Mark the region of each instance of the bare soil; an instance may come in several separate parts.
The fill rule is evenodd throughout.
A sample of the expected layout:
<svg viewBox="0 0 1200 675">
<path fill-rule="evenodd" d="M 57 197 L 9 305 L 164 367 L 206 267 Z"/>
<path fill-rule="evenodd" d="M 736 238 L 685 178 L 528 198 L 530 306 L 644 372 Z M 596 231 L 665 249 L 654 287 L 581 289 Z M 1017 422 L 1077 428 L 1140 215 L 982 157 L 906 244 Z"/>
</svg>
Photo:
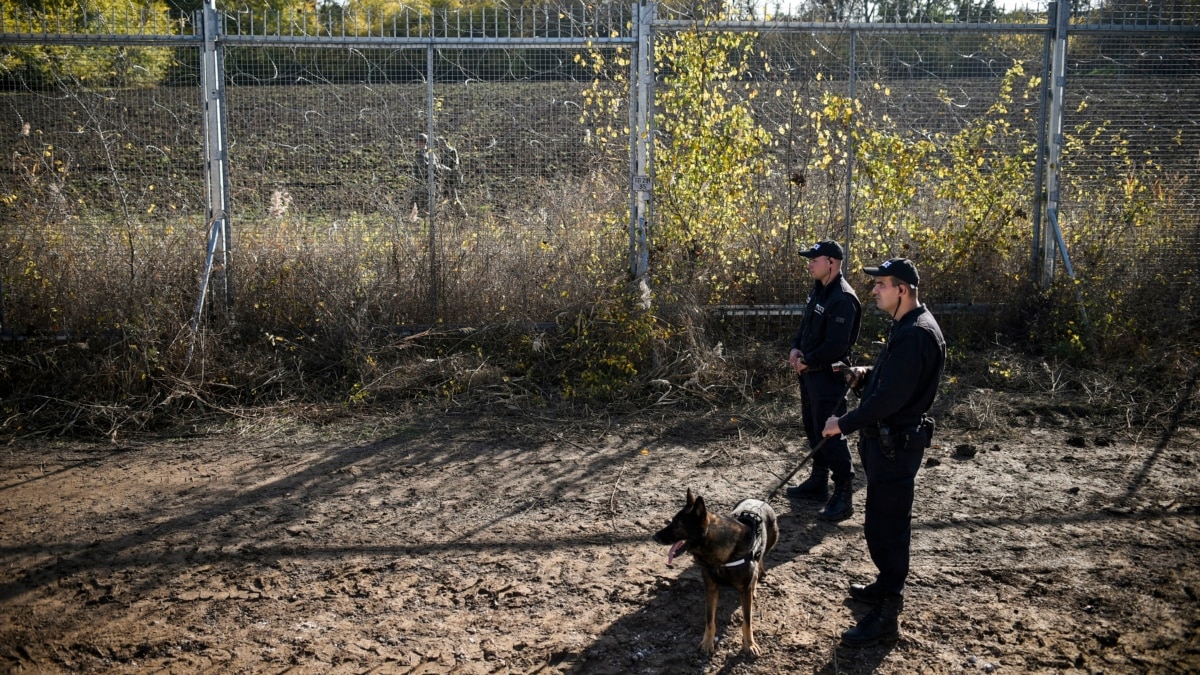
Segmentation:
<svg viewBox="0 0 1200 675">
<path fill-rule="evenodd" d="M 217 429 L 99 443 L 38 439 L 11 440 L 0 452 L 0 669 L 9 672 L 591 673 L 1200 672 L 1198 428 L 1186 423 L 1139 429 L 1064 419 L 1034 427 L 1013 421 L 989 432 L 941 431 L 918 478 L 912 574 L 899 642 L 858 651 L 837 646 L 837 637 L 866 610 L 846 597 L 846 586 L 873 575 L 862 534 L 860 484 L 855 517 L 836 525 L 817 521 L 818 504 L 775 497 L 782 533 L 758 600 L 757 637 L 764 653 L 754 660 L 739 654 L 741 613 L 732 590 L 720 596 L 717 653 L 709 659 L 697 652 L 702 630 L 703 584 L 688 555 L 668 568 L 666 551 L 649 537 L 681 504 L 688 486 L 724 511 L 746 496 L 762 498 L 801 458 L 798 423 L 790 413 L 719 409 L 685 413 L 575 416 L 502 407 L 488 411 L 430 408 L 314 423 L 312 416 L 263 415 Z"/>
</svg>

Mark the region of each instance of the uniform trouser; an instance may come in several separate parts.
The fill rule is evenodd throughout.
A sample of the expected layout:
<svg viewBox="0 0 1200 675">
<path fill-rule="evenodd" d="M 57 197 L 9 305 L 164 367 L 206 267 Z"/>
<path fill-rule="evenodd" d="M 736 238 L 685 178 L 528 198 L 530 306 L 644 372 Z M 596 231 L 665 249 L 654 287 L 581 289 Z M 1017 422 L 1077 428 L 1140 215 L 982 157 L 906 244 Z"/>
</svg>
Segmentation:
<svg viewBox="0 0 1200 675">
<path fill-rule="evenodd" d="M 815 447 L 820 443 L 826 420 L 832 415 L 840 416 L 846 413 L 847 406 L 845 401 L 846 385 L 842 374 L 827 370 L 813 373 L 804 373 L 799 376 L 802 405 L 802 418 L 810 449 Z M 854 479 L 853 465 L 848 445 L 844 436 L 829 439 L 813 459 L 813 471 L 830 471 L 835 482 L 848 482 Z"/>
<path fill-rule="evenodd" d="M 911 524 L 916 476 L 923 460 L 924 448 L 896 448 L 893 459 L 886 456 L 878 438 L 860 438 L 858 450 L 866 475 L 867 485 L 864 512 L 864 534 L 871 558 L 878 570 L 876 582 L 878 590 L 887 593 L 902 594 L 910 566 Z"/>
</svg>

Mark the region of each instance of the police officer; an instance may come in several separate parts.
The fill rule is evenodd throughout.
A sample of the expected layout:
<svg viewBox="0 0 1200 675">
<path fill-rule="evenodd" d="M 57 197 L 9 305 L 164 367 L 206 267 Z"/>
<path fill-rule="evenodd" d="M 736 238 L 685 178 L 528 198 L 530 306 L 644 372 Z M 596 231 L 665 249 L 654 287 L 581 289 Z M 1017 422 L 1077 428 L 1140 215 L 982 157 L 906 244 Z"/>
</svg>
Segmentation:
<svg viewBox="0 0 1200 675">
<path fill-rule="evenodd" d="M 916 476 L 933 433 L 932 420 L 925 415 L 932 406 L 946 363 L 946 346 L 940 327 L 928 309 L 918 300 L 919 273 L 909 259 L 891 258 L 877 267 L 863 268 L 866 273 L 875 277 L 873 291 L 877 307 L 892 317 L 891 332 L 873 367 L 852 369 L 852 384 L 862 387 L 860 406 L 852 412 L 827 419 L 823 432 L 824 437 L 859 432 L 859 454 L 868 481 L 863 528 L 869 553 L 878 571 L 875 581 L 866 585 L 850 585 L 851 598 L 872 604 L 872 608 L 857 625 L 842 634 L 842 644 L 856 648 L 899 637 L 898 615 L 903 610 L 903 594 L 909 569 L 911 536 L 911 514 Z"/>
<path fill-rule="evenodd" d="M 859 335 L 861 316 L 861 304 L 854 290 L 840 273 L 845 251 L 836 241 L 822 240 L 800 254 L 808 259 L 807 269 L 814 282 L 808 296 L 801 327 L 791 342 L 789 361 L 799 375 L 803 423 L 810 448 L 816 448 L 821 439 L 822 425 L 827 416 L 844 414 L 846 386 L 843 374 L 832 371 L 831 364 L 849 361 L 851 350 Z M 814 456 L 811 477 L 786 491 L 790 498 L 829 500 L 816 517 L 830 521 L 842 520 L 853 514 L 852 498 L 854 473 L 850 452 L 843 436 L 825 442 Z M 830 472 L 835 486 L 831 497 L 827 491 Z"/>
</svg>

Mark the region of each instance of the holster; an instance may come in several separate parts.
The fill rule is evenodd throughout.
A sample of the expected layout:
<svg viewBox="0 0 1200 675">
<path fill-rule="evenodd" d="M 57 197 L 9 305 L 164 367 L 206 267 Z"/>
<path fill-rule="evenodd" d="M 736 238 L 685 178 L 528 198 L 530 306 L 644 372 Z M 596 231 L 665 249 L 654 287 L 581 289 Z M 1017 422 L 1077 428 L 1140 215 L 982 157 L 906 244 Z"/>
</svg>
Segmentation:
<svg viewBox="0 0 1200 675">
<path fill-rule="evenodd" d="M 903 434 L 895 432 L 889 425 L 883 424 L 870 427 L 864 427 L 860 432 L 863 438 L 878 440 L 882 454 L 889 459 L 895 459 L 897 450 L 907 447 Z"/>
<path fill-rule="evenodd" d="M 864 428 L 860 432 L 863 437 L 878 440 L 883 455 L 889 459 L 894 459 L 898 451 L 928 449 L 931 445 L 936 425 L 933 417 L 924 416 L 918 425 L 904 429 L 896 429 L 886 424 Z"/>
<path fill-rule="evenodd" d="M 923 416 L 921 427 L 925 432 L 926 436 L 924 448 L 930 448 L 936 429 L 936 423 L 935 419 L 929 416 Z"/>
</svg>

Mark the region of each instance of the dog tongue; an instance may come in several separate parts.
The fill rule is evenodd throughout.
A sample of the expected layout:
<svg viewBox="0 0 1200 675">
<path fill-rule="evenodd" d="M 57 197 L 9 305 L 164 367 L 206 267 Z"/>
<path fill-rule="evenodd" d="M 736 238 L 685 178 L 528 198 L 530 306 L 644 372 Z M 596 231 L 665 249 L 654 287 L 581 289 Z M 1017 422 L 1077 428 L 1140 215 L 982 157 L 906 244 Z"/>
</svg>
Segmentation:
<svg viewBox="0 0 1200 675">
<path fill-rule="evenodd" d="M 672 545 L 669 551 L 667 563 L 669 567 L 672 563 L 677 552 L 686 544 L 686 540 L 681 540 Z"/>
</svg>

